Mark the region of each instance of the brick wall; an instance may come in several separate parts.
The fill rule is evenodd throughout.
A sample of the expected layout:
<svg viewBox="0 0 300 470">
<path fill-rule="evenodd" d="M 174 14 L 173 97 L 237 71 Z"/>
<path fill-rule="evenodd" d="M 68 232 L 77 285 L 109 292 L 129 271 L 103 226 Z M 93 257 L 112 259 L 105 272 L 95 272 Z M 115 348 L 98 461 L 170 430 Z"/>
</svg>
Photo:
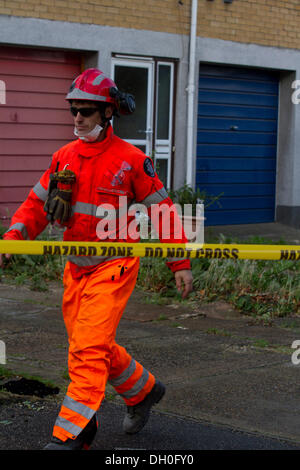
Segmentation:
<svg viewBox="0 0 300 470">
<path fill-rule="evenodd" d="M 198 35 L 223 39 L 247 43 L 255 43 L 264 45 L 300 49 L 300 30 L 299 26 L 300 16 L 300 4 L 299 0 L 233 0 L 233 4 L 224 4 L 222 0 L 199 0 L 198 30 Z"/>
<path fill-rule="evenodd" d="M 189 34 L 191 0 L 67 0 L 0 0 L 0 14 L 25 17 L 30 17 L 71 22 L 90 23 L 128 28 L 143 29 L 181 34 Z M 233 0 L 233 4 L 224 4 L 224 0 L 198 0 L 198 36 L 217 38 L 247 43 L 255 43 L 265 45 L 299 49 L 300 39 L 300 4 L 299 0 Z"/>
</svg>

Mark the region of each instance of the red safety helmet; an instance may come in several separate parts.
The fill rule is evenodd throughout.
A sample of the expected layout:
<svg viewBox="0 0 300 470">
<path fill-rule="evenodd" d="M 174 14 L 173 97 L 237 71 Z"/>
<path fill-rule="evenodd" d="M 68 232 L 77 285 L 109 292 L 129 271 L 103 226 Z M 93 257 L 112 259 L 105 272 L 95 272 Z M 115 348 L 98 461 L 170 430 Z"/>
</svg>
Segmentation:
<svg viewBox="0 0 300 470">
<path fill-rule="evenodd" d="M 80 100 L 114 104 L 117 114 L 119 111 L 123 114 L 131 114 L 135 109 L 134 97 L 129 94 L 120 92 L 114 82 L 101 71 L 95 68 L 91 68 L 86 70 L 75 79 L 72 84 L 66 97 L 66 100 Z"/>
<path fill-rule="evenodd" d="M 91 68 L 86 70 L 75 79 L 72 84 L 66 97 L 67 100 L 76 100 L 95 101 L 111 103 L 117 105 L 115 99 L 110 96 L 110 88 L 117 88 L 115 83 L 109 78 L 101 71 L 95 68 Z"/>
</svg>

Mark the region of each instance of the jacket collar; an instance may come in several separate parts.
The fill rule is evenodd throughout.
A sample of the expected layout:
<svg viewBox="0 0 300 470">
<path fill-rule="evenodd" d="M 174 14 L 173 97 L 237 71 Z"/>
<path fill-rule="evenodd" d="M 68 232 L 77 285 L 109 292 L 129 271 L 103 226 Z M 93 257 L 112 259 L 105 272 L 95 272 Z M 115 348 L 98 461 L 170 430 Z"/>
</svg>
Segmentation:
<svg viewBox="0 0 300 470">
<path fill-rule="evenodd" d="M 95 156 L 103 153 L 109 146 L 112 140 L 113 136 L 113 130 L 111 125 L 110 124 L 106 131 L 106 135 L 104 139 L 100 142 L 87 143 L 79 139 L 76 142 L 77 149 L 80 155 L 87 158 Z"/>
</svg>

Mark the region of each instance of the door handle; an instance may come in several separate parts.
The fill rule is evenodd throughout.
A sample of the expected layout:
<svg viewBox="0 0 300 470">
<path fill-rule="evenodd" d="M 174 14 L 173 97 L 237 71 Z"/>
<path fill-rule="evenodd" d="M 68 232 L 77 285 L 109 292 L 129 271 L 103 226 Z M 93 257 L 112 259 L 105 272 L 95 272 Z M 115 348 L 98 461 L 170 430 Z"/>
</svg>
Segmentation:
<svg viewBox="0 0 300 470">
<path fill-rule="evenodd" d="M 153 134 L 153 130 L 151 129 L 147 129 L 149 130 L 138 130 L 139 133 L 145 133 L 147 135 Z"/>
</svg>

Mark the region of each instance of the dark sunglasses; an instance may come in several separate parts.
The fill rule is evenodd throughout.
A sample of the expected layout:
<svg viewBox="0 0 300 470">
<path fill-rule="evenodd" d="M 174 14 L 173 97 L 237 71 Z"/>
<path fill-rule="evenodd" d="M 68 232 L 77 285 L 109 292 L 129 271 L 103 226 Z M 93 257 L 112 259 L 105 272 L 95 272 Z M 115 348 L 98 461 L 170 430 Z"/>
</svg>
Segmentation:
<svg viewBox="0 0 300 470">
<path fill-rule="evenodd" d="M 96 112 L 100 110 L 97 108 L 78 108 L 71 106 L 73 107 L 70 107 L 71 114 L 75 117 L 77 116 L 78 112 L 84 117 L 89 117 L 91 116 Z"/>
</svg>

